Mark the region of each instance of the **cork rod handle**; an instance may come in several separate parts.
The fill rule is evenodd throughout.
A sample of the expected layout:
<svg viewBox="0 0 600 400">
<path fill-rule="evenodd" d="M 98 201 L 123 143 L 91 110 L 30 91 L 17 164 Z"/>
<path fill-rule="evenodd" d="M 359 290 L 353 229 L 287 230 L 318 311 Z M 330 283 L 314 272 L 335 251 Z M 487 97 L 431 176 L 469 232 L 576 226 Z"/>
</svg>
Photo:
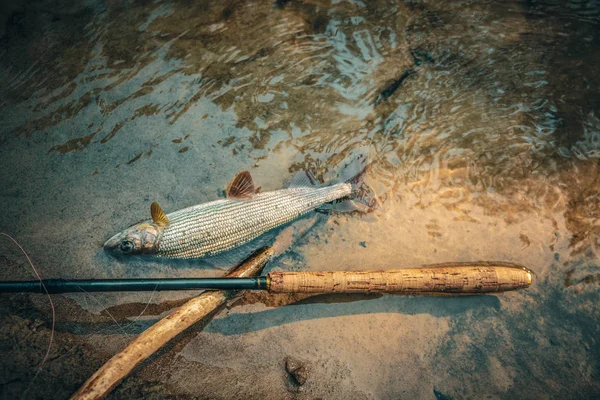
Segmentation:
<svg viewBox="0 0 600 400">
<path fill-rule="evenodd" d="M 389 292 L 413 294 L 424 293 L 471 293 L 471 294 L 508 291 L 530 286 L 532 282 L 532 274 L 530 270 L 517 264 L 485 262 L 478 263 L 451 263 L 415 268 L 380 271 L 336 271 L 314 272 L 272 272 L 268 274 L 269 291 L 273 293 L 356 293 Z"/>
</svg>

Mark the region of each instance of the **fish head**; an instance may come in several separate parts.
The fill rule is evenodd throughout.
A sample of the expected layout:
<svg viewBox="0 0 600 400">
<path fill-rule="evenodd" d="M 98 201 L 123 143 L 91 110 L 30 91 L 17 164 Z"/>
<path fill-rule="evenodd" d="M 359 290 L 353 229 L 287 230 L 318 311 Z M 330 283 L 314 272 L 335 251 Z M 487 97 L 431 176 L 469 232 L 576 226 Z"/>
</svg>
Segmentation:
<svg viewBox="0 0 600 400">
<path fill-rule="evenodd" d="M 134 255 L 150 255 L 155 254 L 158 250 L 158 246 L 161 235 L 164 228 L 154 223 L 149 222 L 145 222 L 134 225 L 110 238 L 104 245 L 104 250 L 109 254 L 115 257 L 120 257 Z"/>
</svg>

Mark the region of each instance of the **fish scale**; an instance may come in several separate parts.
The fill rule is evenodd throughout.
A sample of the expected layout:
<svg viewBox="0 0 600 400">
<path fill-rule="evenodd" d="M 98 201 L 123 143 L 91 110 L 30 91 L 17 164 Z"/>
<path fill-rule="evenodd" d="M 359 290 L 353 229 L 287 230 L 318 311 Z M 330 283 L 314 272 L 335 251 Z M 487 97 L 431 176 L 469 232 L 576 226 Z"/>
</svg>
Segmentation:
<svg viewBox="0 0 600 400">
<path fill-rule="evenodd" d="M 292 188 L 257 194 L 250 200 L 220 200 L 191 207 L 168 214 L 170 223 L 162 233 L 157 251 L 155 257 L 186 259 L 199 258 L 220 253 L 242 245 L 258 237 L 269 230 L 286 223 L 324 204 L 350 195 L 353 187 L 348 183 L 341 183 L 323 188 Z"/>
</svg>

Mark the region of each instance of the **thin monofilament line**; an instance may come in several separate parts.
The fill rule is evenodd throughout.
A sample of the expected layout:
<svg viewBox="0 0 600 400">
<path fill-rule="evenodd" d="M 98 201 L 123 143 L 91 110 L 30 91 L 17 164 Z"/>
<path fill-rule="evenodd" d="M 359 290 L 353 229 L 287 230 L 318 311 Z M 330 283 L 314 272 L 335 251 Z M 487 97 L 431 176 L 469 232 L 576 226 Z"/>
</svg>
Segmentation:
<svg viewBox="0 0 600 400">
<path fill-rule="evenodd" d="M 77 287 L 80 293 L 86 294 L 88 298 L 90 298 L 106 312 L 110 319 L 116 324 L 123 335 L 127 335 L 127 333 L 123 327 L 121 325 L 116 319 L 100 301 L 91 293 L 87 291 L 81 287 Z M 109 329 L 104 329 L 97 332 L 99 333 L 103 333 L 106 331 L 111 332 L 107 330 Z M 86 300 L 86 305 L 90 305 L 88 304 Z"/>
<path fill-rule="evenodd" d="M 154 297 L 154 296 L 157 292 L 156 287 L 155 290 L 152 292 L 150 297 L 144 308 L 139 315 L 128 324 L 125 326 L 125 330 L 126 329 L 134 325 L 142 316 L 146 311 L 148 308 Z"/>
<path fill-rule="evenodd" d="M 23 253 L 30 264 L 36 276 L 44 290 L 48 298 L 51 307 L 52 315 L 52 324 L 49 342 L 46 352 L 43 359 L 38 367 L 36 373 L 32 379 L 28 386 L 24 392 L 22 398 L 24 398 L 29 389 L 41 371 L 43 366 L 47 360 L 49 356 L 53 342 L 54 337 L 55 325 L 55 310 L 53 302 L 49 293 L 41 277 L 29 256 L 20 244 L 10 235 L 1 231 L 0 234 L 9 238 L 21 251 Z"/>
</svg>

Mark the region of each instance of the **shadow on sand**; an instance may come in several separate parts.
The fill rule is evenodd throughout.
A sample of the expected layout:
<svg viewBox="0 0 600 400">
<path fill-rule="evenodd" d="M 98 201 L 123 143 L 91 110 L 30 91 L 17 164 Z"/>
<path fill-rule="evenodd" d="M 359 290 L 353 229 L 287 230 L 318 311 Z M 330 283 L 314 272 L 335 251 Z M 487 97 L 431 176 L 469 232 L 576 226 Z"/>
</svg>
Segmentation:
<svg viewBox="0 0 600 400">
<path fill-rule="evenodd" d="M 478 313 L 495 314 L 500 308 L 500 302 L 497 296 L 492 295 L 474 296 L 439 296 L 433 297 L 419 296 L 346 294 L 348 295 L 331 294 L 313 296 L 288 305 L 275 308 L 267 308 L 259 311 L 235 312 L 223 317 L 215 319 L 206 326 L 208 321 L 204 320 L 189 329 L 198 333 L 206 325 L 205 331 L 229 335 L 233 335 L 256 331 L 307 320 L 382 313 L 397 313 L 406 315 L 429 314 L 435 317 L 450 317 L 462 315 L 472 310 Z M 79 334 L 95 334 L 108 331 L 132 334 L 140 333 L 159 320 L 159 318 L 147 319 L 147 316 L 134 321 L 122 321 L 118 327 L 115 321 L 88 322 L 57 322 L 56 330 Z"/>
</svg>

